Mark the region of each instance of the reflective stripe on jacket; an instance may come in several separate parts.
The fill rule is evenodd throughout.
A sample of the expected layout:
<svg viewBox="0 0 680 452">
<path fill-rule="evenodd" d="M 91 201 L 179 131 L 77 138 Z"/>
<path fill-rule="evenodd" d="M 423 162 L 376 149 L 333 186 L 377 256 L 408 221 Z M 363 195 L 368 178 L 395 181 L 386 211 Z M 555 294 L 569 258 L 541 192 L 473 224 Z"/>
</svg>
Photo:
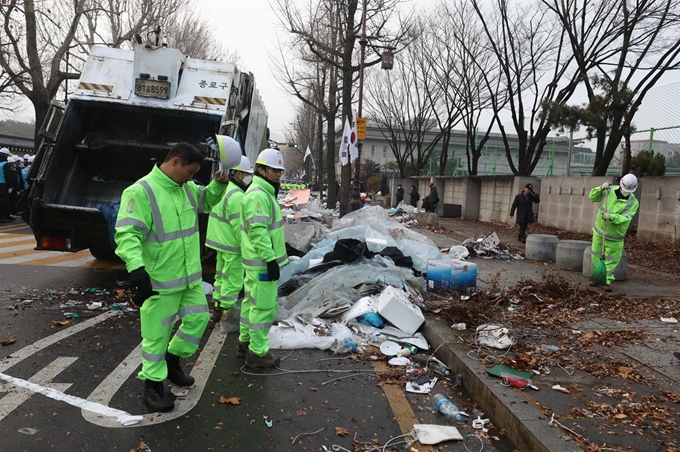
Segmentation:
<svg viewBox="0 0 680 452">
<path fill-rule="evenodd" d="M 619 186 L 611 186 L 609 189 L 605 190 L 600 187 L 596 187 L 591 190 L 589 194 L 589 199 L 593 202 L 598 202 L 600 205 L 596 214 L 596 220 L 593 232 L 608 240 L 623 241 L 631 221 L 639 207 L 639 203 L 634 194 L 631 193 L 628 198 L 618 199 L 616 192 Z M 609 212 L 611 217 L 606 221 L 602 218 L 603 212 Z"/>
<path fill-rule="evenodd" d="M 276 198 L 274 188 L 265 180 L 256 176 L 246 191 L 242 203 L 241 210 L 243 226 L 241 246 L 244 268 L 261 269 L 266 268 L 266 262 L 276 260 L 280 267 L 288 263 L 288 258 L 285 247 L 285 241 L 284 222 L 281 211 Z"/>
<path fill-rule="evenodd" d="M 120 211 L 117 218 L 115 240 L 117 244 L 116 254 L 122 258 L 129 272 L 143 266 L 150 275 L 154 290 L 164 293 L 177 292 L 200 284 L 202 276 L 198 214 L 211 210 L 222 198 L 227 186 L 214 180 L 205 188 L 191 182 L 179 185 L 164 174 L 156 165 L 150 173 L 126 189 L 122 195 Z"/>
<path fill-rule="evenodd" d="M 213 249 L 233 254 L 241 255 L 241 208 L 244 192 L 237 184 L 230 182 L 227 188 L 225 196 L 222 199 L 212 211 L 209 218 L 206 239 L 206 246 Z"/>
</svg>

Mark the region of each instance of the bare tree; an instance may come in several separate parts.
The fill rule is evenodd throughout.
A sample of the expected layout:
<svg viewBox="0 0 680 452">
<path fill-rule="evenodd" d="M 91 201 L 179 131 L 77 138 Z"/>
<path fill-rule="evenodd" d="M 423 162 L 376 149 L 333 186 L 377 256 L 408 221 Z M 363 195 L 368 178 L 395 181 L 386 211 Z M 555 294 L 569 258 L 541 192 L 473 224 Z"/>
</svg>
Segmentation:
<svg viewBox="0 0 680 452">
<path fill-rule="evenodd" d="M 400 54 L 393 71 L 387 71 L 371 74 L 371 82 L 367 89 L 371 100 L 367 104 L 367 112 L 370 118 L 378 124 L 384 137 L 388 142 L 398 165 L 402 179 L 408 173 L 419 174 L 427 164 L 442 135 L 437 123 L 433 118 L 435 107 L 433 99 L 441 96 L 437 86 L 427 85 L 432 76 L 432 66 L 425 64 L 423 54 L 427 43 L 423 40 L 417 40 Z"/>
<path fill-rule="evenodd" d="M 546 102 L 566 103 L 573 93 L 580 80 L 579 74 L 567 75 L 573 59 L 571 53 L 564 53 L 564 32 L 545 10 L 536 4 L 511 7 L 510 0 L 493 0 L 491 8 L 483 8 L 480 0 L 472 0 L 472 4 L 482 25 L 489 46 L 494 56 L 494 63 L 500 71 L 503 89 L 499 91 L 493 80 L 485 77 L 485 84 L 490 93 L 493 112 L 504 142 L 508 162 L 513 174 L 531 175 L 540 158 L 552 125 L 542 114 L 542 105 Z M 515 163 L 509 140 L 509 134 L 501 118 L 502 109 L 508 109 L 511 116 L 511 126 L 518 139 L 518 157 Z M 507 95 L 507 105 L 502 101 Z"/>
<path fill-rule="evenodd" d="M 333 4 L 333 12 L 336 21 L 332 22 L 335 27 L 333 34 L 338 36 L 337 42 L 333 43 L 315 33 L 315 28 L 310 28 L 303 12 L 304 7 L 314 12 L 316 3 L 311 0 L 302 8 L 294 0 L 277 0 L 278 12 L 282 23 L 286 24 L 288 31 L 299 38 L 309 50 L 313 54 L 320 60 L 340 70 L 341 82 L 337 85 L 342 91 L 342 119 L 352 118 L 352 82 L 359 67 L 358 62 L 354 56 L 355 45 L 359 35 L 361 23 L 356 20 L 359 4 L 359 0 L 325 0 L 327 4 Z M 372 42 L 399 49 L 409 38 L 409 19 L 402 20 L 398 7 L 404 1 L 400 0 L 374 0 L 367 4 L 366 19 L 368 33 Z M 347 212 L 348 207 L 351 164 L 343 166 L 340 201 L 341 215 Z M 368 60 L 364 66 L 371 66 L 379 63 L 381 58 L 376 57 Z M 393 22 L 397 24 L 397 32 L 392 32 L 390 26 Z M 333 93 L 332 86 L 328 93 Z M 331 73 L 331 83 L 333 78 Z"/>
<path fill-rule="evenodd" d="M 430 26 L 433 42 L 430 62 L 435 67 L 436 81 L 444 93 L 443 102 L 444 108 L 435 110 L 445 112 L 446 121 L 438 120 L 444 133 L 442 140 L 442 157 L 440 161 L 440 171 L 444 171 L 453 127 L 460 121 L 465 127 L 466 141 L 467 171 L 469 175 L 476 175 L 481 151 L 489 137 L 494 121 L 493 115 L 489 117 L 482 132 L 478 133 L 482 116 L 492 105 L 491 98 L 494 97 L 499 107 L 503 107 L 506 101 L 500 88 L 500 74 L 495 65 L 480 23 L 475 12 L 467 0 L 459 0 L 453 3 L 442 1 L 435 7 L 435 12 L 430 19 Z M 489 89 L 485 89 L 485 80 L 490 80 Z"/>
<path fill-rule="evenodd" d="M 595 161 L 592 175 L 604 176 L 615 154 L 622 137 L 631 131 L 632 122 L 647 93 L 659 80 L 666 71 L 679 69 L 680 65 L 680 41 L 677 37 L 680 32 L 680 0 L 649 0 L 645 1 L 613 0 L 541 0 L 559 21 L 565 32 L 589 99 L 588 114 L 596 114 L 599 108 L 599 123 L 589 125 L 595 128 L 597 140 Z M 601 99 L 608 99 L 604 105 Z"/>
</svg>

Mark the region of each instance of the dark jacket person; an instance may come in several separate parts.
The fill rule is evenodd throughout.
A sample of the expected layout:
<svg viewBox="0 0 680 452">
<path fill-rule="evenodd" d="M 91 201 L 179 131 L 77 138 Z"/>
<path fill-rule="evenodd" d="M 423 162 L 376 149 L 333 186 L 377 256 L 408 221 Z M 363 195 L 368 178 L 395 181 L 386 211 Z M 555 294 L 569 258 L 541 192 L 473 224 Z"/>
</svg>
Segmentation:
<svg viewBox="0 0 680 452">
<path fill-rule="evenodd" d="M 412 187 L 410 193 L 410 205 L 417 208 L 417 204 L 420 198 L 420 195 L 415 185 L 412 185 Z"/>
<path fill-rule="evenodd" d="M 526 184 L 526 185 L 522 192 L 516 196 L 511 207 L 510 216 L 512 219 L 517 210 L 517 223 L 520 227 L 519 231 L 518 240 L 522 242 L 526 242 L 526 230 L 528 225 L 534 221 L 532 203 L 539 203 L 540 199 L 538 193 L 534 193 L 532 184 Z"/>
</svg>

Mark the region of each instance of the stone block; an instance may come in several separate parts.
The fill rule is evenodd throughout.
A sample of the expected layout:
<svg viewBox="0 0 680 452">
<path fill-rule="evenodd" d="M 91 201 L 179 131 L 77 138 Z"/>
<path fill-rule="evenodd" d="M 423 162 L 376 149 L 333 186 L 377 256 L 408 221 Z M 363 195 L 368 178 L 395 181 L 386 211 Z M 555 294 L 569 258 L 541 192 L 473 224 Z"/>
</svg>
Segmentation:
<svg viewBox="0 0 680 452">
<path fill-rule="evenodd" d="M 542 262 L 555 261 L 557 244 L 559 240 L 556 235 L 540 234 L 531 234 L 527 236 L 526 245 L 526 259 Z"/>
<path fill-rule="evenodd" d="M 583 266 L 584 250 L 590 246 L 592 242 L 577 240 L 562 240 L 558 242 L 556 249 L 556 256 L 555 263 L 558 268 L 577 271 L 582 270 Z"/>
</svg>

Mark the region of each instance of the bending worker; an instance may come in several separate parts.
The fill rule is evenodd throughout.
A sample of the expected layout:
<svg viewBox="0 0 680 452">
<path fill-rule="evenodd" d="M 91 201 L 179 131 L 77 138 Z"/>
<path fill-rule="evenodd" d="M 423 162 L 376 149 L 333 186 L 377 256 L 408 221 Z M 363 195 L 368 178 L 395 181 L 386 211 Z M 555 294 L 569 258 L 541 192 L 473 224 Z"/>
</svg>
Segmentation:
<svg viewBox="0 0 680 452">
<path fill-rule="evenodd" d="M 638 181 L 635 175 L 627 174 L 621 178 L 619 187 L 608 182 L 592 189 L 589 194 L 589 199 L 600 204 L 596 214 L 596 220 L 593 230 L 591 257 L 593 266 L 596 266 L 602 255 L 602 247 L 604 239 L 605 266 L 607 271 L 606 283 L 602 290 L 611 292 L 610 284 L 615 279 L 614 272 L 620 261 L 623 252 L 625 236 L 631 221 L 640 206 L 633 192 L 638 188 Z"/>
<path fill-rule="evenodd" d="M 117 217 L 115 239 L 117 246 L 116 253 L 125 263 L 130 275 L 130 282 L 138 290 L 133 300 L 140 308 L 142 344 L 142 368 L 138 376 L 144 383 L 144 401 L 152 411 L 171 411 L 174 406 L 173 399 L 165 393 L 163 382 L 166 378 L 179 387 L 194 385 L 194 378 L 184 373 L 179 360 L 195 354 L 209 319 L 208 306 L 202 283 L 198 213 L 208 211 L 221 200 L 226 190 L 228 179 L 226 172 L 218 171 L 213 181 L 205 188 L 191 181 L 204 162 L 204 155 L 191 144 L 179 143 L 169 151 L 163 163 L 155 165 L 151 172 L 129 187 L 122 193 L 121 208 Z M 176 316 L 180 317 L 181 323 L 174 337 L 170 339 Z"/>
<path fill-rule="evenodd" d="M 247 157 L 242 156 L 239 164 L 229 170 L 229 183 L 226 194 L 210 214 L 207 229 L 206 246 L 216 250 L 217 254 L 215 281 L 213 296 L 215 307 L 213 320 L 218 321 L 221 317 L 220 328 L 223 332 L 227 332 L 225 312 L 236 305 L 240 307 L 243 299 L 244 273 L 241 251 L 241 230 L 243 224 L 241 220 L 241 207 L 244 193 L 252 181 L 253 170 L 250 161 Z M 238 349 L 237 356 L 244 359 L 248 349 Z"/>
<path fill-rule="evenodd" d="M 284 166 L 283 157 L 278 149 L 266 149 L 261 151 L 256 161 L 255 175 L 243 198 L 241 211 L 243 224 L 242 243 L 243 263 L 245 270 L 245 296 L 242 304 L 239 340 L 239 350 L 247 348 L 246 366 L 267 368 L 277 366 L 281 360 L 269 353 L 269 340 L 267 336 L 277 312 L 277 296 L 280 267 L 288 263 L 285 245 L 284 222 L 277 198 Z"/>
</svg>

